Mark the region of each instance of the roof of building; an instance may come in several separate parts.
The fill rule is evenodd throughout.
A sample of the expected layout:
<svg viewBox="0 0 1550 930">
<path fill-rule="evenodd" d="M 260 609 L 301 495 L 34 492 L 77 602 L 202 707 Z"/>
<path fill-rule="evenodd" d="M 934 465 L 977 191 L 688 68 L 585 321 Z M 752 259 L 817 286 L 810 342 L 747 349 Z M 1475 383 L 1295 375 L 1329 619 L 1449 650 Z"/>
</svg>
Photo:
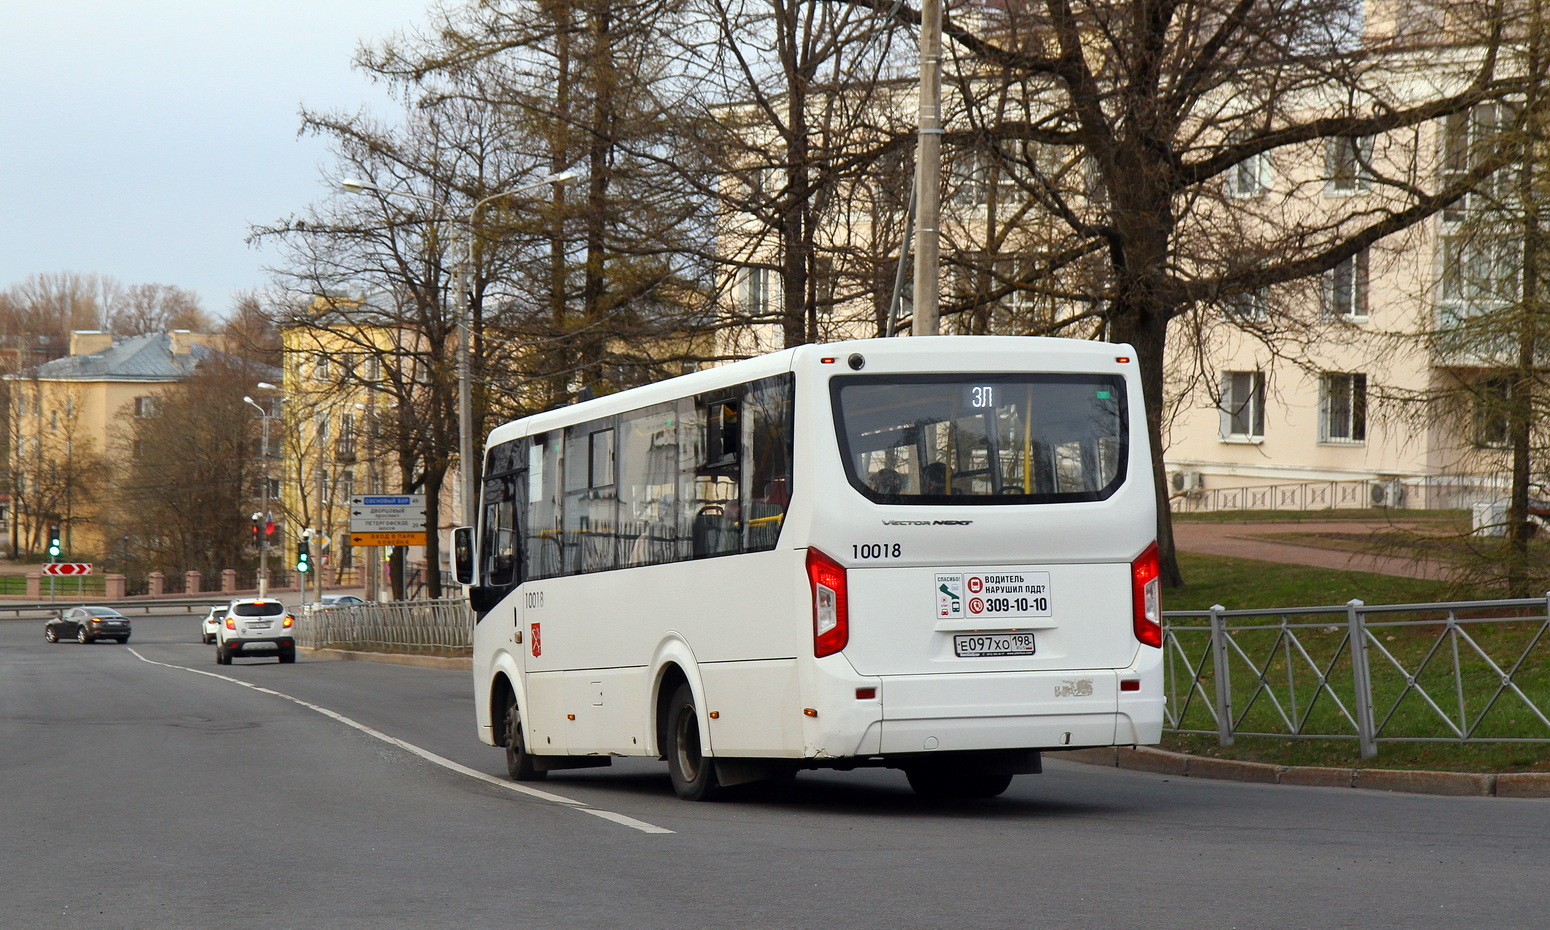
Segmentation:
<svg viewBox="0 0 1550 930">
<path fill-rule="evenodd" d="M 172 333 L 154 333 L 128 338 L 96 353 L 58 358 L 7 377 L 13 379 L 100 381 L 175 381 L 188 379 L 202 362 L 222 354 L 200 343 L 187 344 L 187 353 L 174 353 Z"/>
</svg>

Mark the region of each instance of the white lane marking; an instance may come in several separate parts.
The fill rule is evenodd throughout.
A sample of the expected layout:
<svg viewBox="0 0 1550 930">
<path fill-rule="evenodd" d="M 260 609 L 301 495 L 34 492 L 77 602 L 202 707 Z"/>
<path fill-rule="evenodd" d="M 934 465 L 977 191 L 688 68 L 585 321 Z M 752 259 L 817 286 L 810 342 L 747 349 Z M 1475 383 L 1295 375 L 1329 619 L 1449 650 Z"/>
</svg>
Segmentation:
<svg viewBox="0 0 1550 930">
<path fill-rule="evenodd" d="M 541 800 L 564 805 L 646 833 L 671 834 L 676 831 L 656 826 L 615 812 L 581 806 L 583 802 L 501 779 L 473 769 L 385 733 L 332 710 L 288 694 L 225 675 L 148 659 L 132 647 L 127 650 L 142 661 L 150 664 L 189 672 L 240 685 L 256 691 L 285 699 L 352 727 L 366 734 L 407 751 L 444 768 L 491 785 Z"/>
<path fill-rule="evenodd" d="M 582 811 L 625 826 L 647 833 L 660 834 L 670 834 L 675 832 L 671 830 L 656 826 L 615 812 L 599 809 L 582 807 L 577 809 Z"/>
</svg>

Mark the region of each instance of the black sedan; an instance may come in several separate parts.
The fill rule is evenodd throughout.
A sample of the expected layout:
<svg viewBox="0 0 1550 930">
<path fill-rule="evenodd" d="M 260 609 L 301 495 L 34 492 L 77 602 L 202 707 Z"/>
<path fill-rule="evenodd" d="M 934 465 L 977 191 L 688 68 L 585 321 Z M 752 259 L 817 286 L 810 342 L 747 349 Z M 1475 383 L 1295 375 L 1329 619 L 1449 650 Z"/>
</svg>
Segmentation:
<svg viewBox="0 0 1550 930">
<path fill-rule="evenodd" d="M 129 619 L 111 607 L 84 606 L 67 609 L 46 622 L 45 639 L 53 644 L 64 639 L 73 639 L 83 644 L 91 643 L 98 639 L 114 639 L 121 644 L 129 641 L 131 631 Z"/>
</svg>

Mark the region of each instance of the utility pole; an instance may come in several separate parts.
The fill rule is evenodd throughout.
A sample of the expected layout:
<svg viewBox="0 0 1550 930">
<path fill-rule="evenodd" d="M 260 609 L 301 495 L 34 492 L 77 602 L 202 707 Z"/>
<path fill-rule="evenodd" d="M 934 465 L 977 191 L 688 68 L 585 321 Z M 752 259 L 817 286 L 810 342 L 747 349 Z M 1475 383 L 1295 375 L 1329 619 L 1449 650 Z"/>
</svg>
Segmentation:
<svg viewBox="0 0 1550 930">
<path fill-rule="evenodd" d="M 913 288 L 912 336 L 939 334 L 940 217 L 941 141 L 943 132 L 941 116 L 941 54 L 942 0 L 922 0 L 919 43 L 919 121 L 915 199 L 918 207 Z"/>
</svg>

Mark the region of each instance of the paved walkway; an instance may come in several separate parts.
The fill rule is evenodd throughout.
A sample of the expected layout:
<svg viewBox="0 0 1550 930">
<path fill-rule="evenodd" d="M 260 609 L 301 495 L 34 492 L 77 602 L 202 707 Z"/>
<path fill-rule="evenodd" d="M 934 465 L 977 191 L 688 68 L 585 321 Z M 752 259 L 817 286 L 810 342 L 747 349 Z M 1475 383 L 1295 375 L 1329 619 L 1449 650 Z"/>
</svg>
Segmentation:
<svg viewBox="0 0 1550 930">
<path fill-rule="evenodd" d="M 1176 522 L 1173 527 L 1176 548 L 1180 551 L 1345 570 L 1362 571 L 1417 578 L 1435 579 L 1445 577 L 1445 565 L 1433 560 L 1419 560 L 1314 546 L 1299 542 L 1279 541 L 1273 538 L 1276 534 L 1339 533 L 1344 534 L 1375 533 L 1394 529 L 1388 522 L 1340 521 L 1319 522 L 1297 521 L 1284 523 L 1268 522 L 1221 523 Z"/>
</svg>

